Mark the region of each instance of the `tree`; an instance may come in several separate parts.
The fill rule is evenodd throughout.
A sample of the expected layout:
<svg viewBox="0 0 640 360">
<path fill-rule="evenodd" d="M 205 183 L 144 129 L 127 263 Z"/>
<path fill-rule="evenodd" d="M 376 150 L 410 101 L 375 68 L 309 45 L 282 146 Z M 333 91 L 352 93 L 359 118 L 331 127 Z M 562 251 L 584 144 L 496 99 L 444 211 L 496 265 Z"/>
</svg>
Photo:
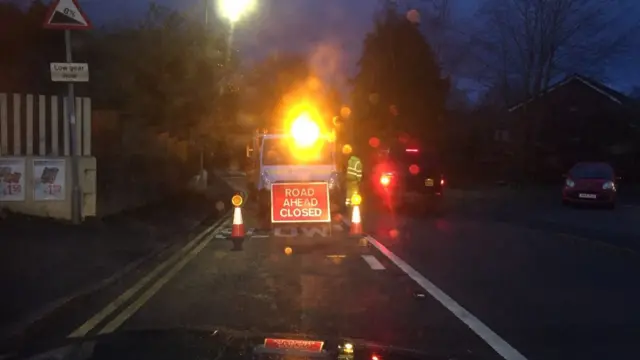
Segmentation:
<svg viewBox="0 0 640 360">
<path fill-rule="evenodd" d="M 305 103 L 315 108 L 326 122 L 330 121 L 339 111 L 341 105 L 339 92 L 333 87 L 327 86 L 319 76 L 313 72 L 312 67 L 306 56 L 293 53 L 287 54 L 273 54 L 252 68 L 248 73 L 245 80 L 242 103 L 242 107 L 245 117 L 251 118 L 251 125 L 255 127 L 280 127 L 287 116 L 288 111 L 300 104 Z"/>
<path fill-rule="evenodd" d="M 278 126 L 278 114 L 287 95 L 304 85 L 311 74 L 309 66 L 305 57 L 298 54 L 281 54 L 277 53 L 269 56 L 254 66 L 248 73 L 246 77 L 243 99 L 243 110 L 252 120 L 252 125 L 260 127 Z"/>
<path fill-rule="evenodd" d="M 43 29 L 42 24 L 47 8 L 42 2 L 35 0 L 27 7 L 23 8 L 11 3 L 0 3 L 0 45 L 5 56 L 0 56 L 0 64 L 4 70 L 0 76 L 0 91 L 7 92 L 15 92 L 34 91 L 44 93 L 49 92 L 61 86 L 50 82 L 49 61 L 64 61 L 64 41 L 63 32 Z"/>
<path fill-rule="evenodd" d="M 359 144 L 364 144 L 371 136 L 393 140 L 402 132 L 413 134 L 418 142 L 432 143 L 438 139 L 438 134 L 444 118 L 449 85 L 448 79 L 443 78 L 435 56 L 430 46 L 416 25 L 409 21 L 392 7 L 384 9 L 375 22 L 374 30 L 364 38 L 362 54 L 358 63 L 359 71 L 353 80 L 353 104 Z"/>
<path fill-rule="evenodd" d="M 92 43 L 93 72 L 96 86 L 92 91 L 99 102 L 121 109 L 147 125 L 155 126 L 183 138 L 192 138 L 194 130 L 200 129 L 208 135 L 213 134 L 211 125 L 221 125 L 224 121 L 222 115 L 230 112 L 219 107 L 223 102 L 219 91 L 221 83 L 228 80 L 228 75 L 236 63 L 235 58 L 226 63 L 227 36 L 224 31 L 215 32 L 179 13 L 152 3 L 146 16 L 135 28 L 125 28 L 109 32 L 95 39 Z M 225 103 L 234 103 L 228 99 L 234 95 L 225 92 Z"/>
<path fill-rule="evenodd" d="M 479 66 L 474 69 L 477 79 L 488 86 L 499 88 L 505 104 L 513 103 L 539 93 L 560 76 L 578 72 L 594 76 L 600 75 L 606 66 L 607 61 L 625 54 L 633 38 L 639 29 L 637 19 L 632 23 L 625 21 L 625 8 L 618 0 L 486 0 L 477 15 L 481 22 L 481 28 L 473 32 L 471 42 L 475 55 L 470 61 Z"/>
</svg>

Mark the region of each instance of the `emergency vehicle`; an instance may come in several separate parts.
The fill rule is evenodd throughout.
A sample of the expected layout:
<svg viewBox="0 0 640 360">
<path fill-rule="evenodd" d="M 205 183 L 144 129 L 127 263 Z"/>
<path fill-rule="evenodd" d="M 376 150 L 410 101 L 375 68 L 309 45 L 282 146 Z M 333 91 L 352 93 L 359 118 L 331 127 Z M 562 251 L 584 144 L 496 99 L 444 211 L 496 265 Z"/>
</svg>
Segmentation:
<svg viewBox="0 0 640 360">
<path fill-rule="evenodd" d="M 257 200 L 260 216 L 269 219 L 271 224 L 304 223 L 330 223 L 332 210 L 340 210 L 345 196 L 338 164 L 340 160 L 336 151 L 335 131 L 328 130 L 306 113 L 302 113 L 293 120 L 288 129 L 257 130 L 252 140 L 252 144 L 247 148 L 247 155 L 250 159 L 248 174 L 250 197 Z"/>
</svg>

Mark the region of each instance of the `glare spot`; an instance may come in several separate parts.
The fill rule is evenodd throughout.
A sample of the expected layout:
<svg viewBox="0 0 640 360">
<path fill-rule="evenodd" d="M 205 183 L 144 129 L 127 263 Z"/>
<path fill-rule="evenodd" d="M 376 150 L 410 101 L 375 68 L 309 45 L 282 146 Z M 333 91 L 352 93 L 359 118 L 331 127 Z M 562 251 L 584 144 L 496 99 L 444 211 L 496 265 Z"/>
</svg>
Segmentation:
<svg viewBox="0 0 640 360">
<path fill-rule="evenodd" d="M 219 211 L 223 211 L 225 207 L 225 205 L 223 201 L 218 201 L 216 204 L 216 209 Z"/>
<path fill-rule="evenodd" d="M 371 137 L 369 140 L 369 145 L 374 148 L 377 148 L 380 144 L 380 140 L 376 137 Z"/>
<path fill-rule="evenodd" d="M 420 171 L 419 165 L 413 164 L 409 167 L 409 172 L 413 175 L 417 175 Z"/>
<path fill-rule="evenodd" d="M 272 149 L 268 151 L 266 155 L 267 158 L 274 161 L 276 161 L 272 159 L 277 159 L 278 157 L 278 152 L 275 150 Z"/>
<path fill-rule="evenodd" d="M 389 109 L 390 113 L 394 116 L 398 116 L 399 112 L 398 114 L 398 110 L 396 106 L 397 105 L 390 105 Z"/>
<path fill-rule="evenodd" d="M 345 106 L 343 106 L 340 111 L 340 113 L 341 117 L 347 119 L 351 114 L 351 110 L 349 107 Z"/>
<path fill-rule="evenodd" d="M 395 239 L 396 238 L 399 236 L 399 231 L 397 229 L 393 229 L 389 231 L 389 235 L 390 237 Z"/>
<path fill-rule="evenodd" d="M 351 154 L 353 150 L 351 146 L 352 145 L 346 144 L 342 147 L 342 153 L 346 155 Z"/>
<path fill-rule="evenodd" d="M 321 88 L 322 85 L 320 80 L 318 78 L 314 77 L 310 77 L 307 81 L 307 85 L 309 89 L 315 91 Z"/>
<path fill-rule="evenodd" d="M 291 255 L 293 251 L 291 247 L 285 247 L 284 252 L 287 255 Z"/>
<path fill-rule="evenodd" d="M 413 9 L 408 11 L 406 16 L 408 21 L 414 24 L 419 24 L 421 20 L 421 18 L 420 14 L 417 10 Z"/>
</svg>

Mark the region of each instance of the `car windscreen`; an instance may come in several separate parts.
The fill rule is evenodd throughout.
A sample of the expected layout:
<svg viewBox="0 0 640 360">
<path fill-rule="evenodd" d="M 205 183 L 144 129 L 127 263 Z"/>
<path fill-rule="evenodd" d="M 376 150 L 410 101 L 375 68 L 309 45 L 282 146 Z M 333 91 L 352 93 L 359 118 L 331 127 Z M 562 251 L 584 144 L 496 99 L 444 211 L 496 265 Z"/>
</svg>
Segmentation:
<svg viewBox="0 0 640 360">
<path fill-rule="evenodd" d="M 571 169 L 569 173 L 572 178 L 579 179 L 606 179 L 610 180 L 613 179 L 613 169 L 609 165 L 605 164 L 588 164 L 578 164 Z"/>
<path fill-rule="evenodd" d="M 287 137 L 282 138 L 264 138 L 262 146 L 262 161 L 264 165 L 272 166 L 275 165 L 333 165 L 333 156 L 331 143 L 325 140 L 321 140 L 311 149 L 300 150 L 292 146 L 291 139 Z"/>
</svg>

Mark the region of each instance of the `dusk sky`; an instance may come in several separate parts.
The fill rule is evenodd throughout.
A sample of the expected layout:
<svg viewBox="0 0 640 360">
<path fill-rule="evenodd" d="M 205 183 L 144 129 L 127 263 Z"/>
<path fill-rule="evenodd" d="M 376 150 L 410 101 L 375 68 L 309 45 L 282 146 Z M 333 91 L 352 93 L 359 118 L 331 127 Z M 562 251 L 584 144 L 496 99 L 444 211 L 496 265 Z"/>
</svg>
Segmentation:
<svg viewBox="0 0 640 360">
<path fill-rule="evenodd" d="M 318 57 L 323 65 L 322 71 L 328 76 L 339 82 L 346 76 L 352 75 L 356 69 L 355 64 L 359 55 L 362 40 L 366 32 L 371 28 L 373 11 L 379 6 L 379 0 L 259 0 L 259 9 L 238 24 L 235 43 L 249 61 L 259 59 L 270 52 L 277 50 L 305 52 L 313 59 Z M 134 19 L 142 15 L 149 4 L 149 0 L 80 0 L 83 9 L 96 24 L 104 24 L 119 20 Z M 634 86 L 640 86 L 640 71 L 632 66 L 635 61 L 628 61 L 622 64 L 613 64 L 608 75 L 608 84 L 626 92 Z M 204 18 L 204 0 L 156 0 L 157 3 L 196 14 Z M 471 18 L 481 0 L 453 0 L 453 14 L 456 20 L 461 21 Z"/>
</svg>

